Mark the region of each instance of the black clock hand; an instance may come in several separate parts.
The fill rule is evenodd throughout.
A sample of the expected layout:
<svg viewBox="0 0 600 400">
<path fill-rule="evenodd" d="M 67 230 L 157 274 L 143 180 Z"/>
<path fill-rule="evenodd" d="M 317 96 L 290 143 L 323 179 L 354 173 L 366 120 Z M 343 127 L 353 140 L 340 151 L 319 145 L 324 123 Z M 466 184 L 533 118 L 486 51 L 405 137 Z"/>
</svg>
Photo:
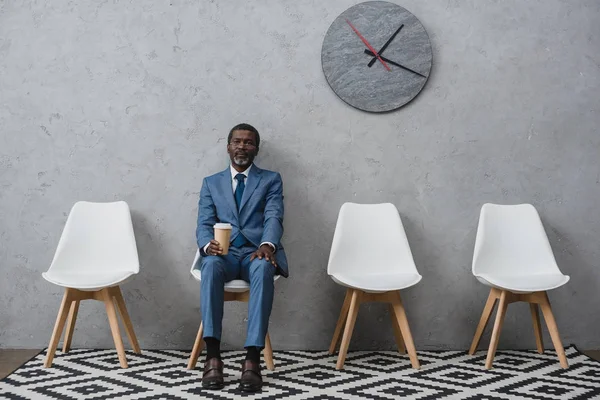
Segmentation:
<svg viewBox="0 0 600 400">
<path fill-rule="evenodd" d="M 381 59 L 390 64 L 398 67 L 415 74 L 420 76 L 424 78 L 428 78 L 427 77 L 409 68 L 397 63 L 390 60 L 382 56 L 380 56 Z M 375 56 L 375 53 L 365 48 L 364 53 L 371 56 Z"/>
<path fill-rule="evenodd" d="M 382 55 L 385 50 L 388 46 L 402 29 L 404 25 L 403 23 L 388 40 L 379 51 L 377 54 Z M 377 60 L 377 58 L 373 56 L 373 59 L 369 62 L 368 67 L 372 67 Z"/>
</svg>

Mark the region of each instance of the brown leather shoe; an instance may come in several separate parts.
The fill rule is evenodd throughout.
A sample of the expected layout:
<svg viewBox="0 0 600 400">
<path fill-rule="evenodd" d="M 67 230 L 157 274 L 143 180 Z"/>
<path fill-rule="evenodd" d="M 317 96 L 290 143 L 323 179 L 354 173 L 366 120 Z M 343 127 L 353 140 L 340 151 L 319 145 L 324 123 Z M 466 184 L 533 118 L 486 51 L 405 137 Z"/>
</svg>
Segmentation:
<svg viewBox="0 0 600 400">
<path fill-rule="evenodd" d="M 242 365 L 242 372 L 240 382 L 239 389 L 244 392 L 259 392 L 262 388 L 262 378 L 260 370 L 260 364 L 249 360 L 245 360 Z"/>
<path fill-rule="evenodd" d="M 216 357 L 213 357 L 206 361 L 204 366 L 204 370 L 202 380 L 202 388 L 213 390 L 222 389 L 224 386 L 223 369 L 224 363 Z"/>
</svg>

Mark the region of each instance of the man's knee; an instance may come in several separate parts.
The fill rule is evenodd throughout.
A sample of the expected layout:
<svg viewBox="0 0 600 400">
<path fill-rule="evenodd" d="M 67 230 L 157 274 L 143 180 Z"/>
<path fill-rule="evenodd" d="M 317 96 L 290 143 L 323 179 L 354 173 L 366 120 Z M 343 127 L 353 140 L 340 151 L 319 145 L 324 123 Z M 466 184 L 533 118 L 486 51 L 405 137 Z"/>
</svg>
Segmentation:
<svg viewBox="0 0 600 400">
<path fill-rule="evenodd" d="M 275 267 L 268 261 L 264 259 L 256 259 L 251 262 L 250 268 L 250 279 L 253 280 L 268 281 L 272 281 L 274 277 L 275 273 Z"/>
<path fill-rule="evenodd" d="M 209 281 L 215 278 L 223 278 L 225 275 L 225 261 L 221 257 L 217 256 L 209 256 L 203 258 L 201 264 L 200 268 L 202 281 Z"/>
</svg>

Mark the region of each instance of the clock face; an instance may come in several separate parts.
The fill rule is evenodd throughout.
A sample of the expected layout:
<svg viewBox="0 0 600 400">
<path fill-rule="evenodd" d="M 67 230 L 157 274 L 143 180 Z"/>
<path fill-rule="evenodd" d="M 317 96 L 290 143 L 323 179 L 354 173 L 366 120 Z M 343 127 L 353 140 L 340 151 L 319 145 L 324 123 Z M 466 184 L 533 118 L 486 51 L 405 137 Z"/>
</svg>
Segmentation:
<svg viewBox="0 0 600 400">
<path fill-rule="evenodd" d="M 381 1 L 372 1 L 358 4 L 348 9 L 338 16 L 327 31 L 323 43 L 321 56 L 323 70 L 328 83 L 334 91 L 343 101 L 356 108 L 371 112 L 383 112 L 396 109 L 410 102 L 423 88 L 428 78 L 432 64 L 432 48 L 427 33 L 417 18 L 404 8 L 392 3 Z"/>
</svg>

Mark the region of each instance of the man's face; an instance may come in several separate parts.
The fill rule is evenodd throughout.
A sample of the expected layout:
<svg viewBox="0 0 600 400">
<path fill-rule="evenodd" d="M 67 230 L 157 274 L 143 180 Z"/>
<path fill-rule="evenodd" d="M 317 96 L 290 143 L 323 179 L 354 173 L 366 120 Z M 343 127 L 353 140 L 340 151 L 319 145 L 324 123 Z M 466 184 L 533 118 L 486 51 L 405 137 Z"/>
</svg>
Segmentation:
<svg viewBox="0 0 600 400">
<path fill-rule="evenodd" d="M 253 132 L 246 130 L 237 130 L 232 132 L 232 137 L 230 142 L 227 146 L 227 151 L 233 164 L 239 167 L 247 168 L 253 161 L 258 152 L 258 148 L 256 145 L 256 138 Z"/>
</svg>

